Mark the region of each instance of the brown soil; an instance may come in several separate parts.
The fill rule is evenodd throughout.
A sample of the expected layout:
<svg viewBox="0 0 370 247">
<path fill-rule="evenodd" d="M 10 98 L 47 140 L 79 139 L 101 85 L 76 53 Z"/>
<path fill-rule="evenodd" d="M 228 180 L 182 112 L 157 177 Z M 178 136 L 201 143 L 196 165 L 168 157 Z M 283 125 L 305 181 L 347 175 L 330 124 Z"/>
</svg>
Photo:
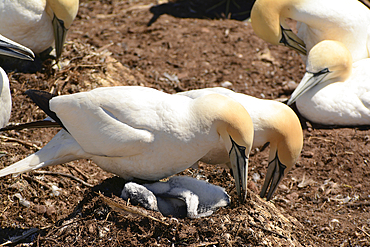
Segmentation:
<svg viewBox="0 0 370 247">
<path fill-rule="evenodd" d="M 246 203 L 240 203 L 236 196 L 233 179 L 224 168 L 200 164 L 199 174 L 203 175 L 212 183 L 225 187 L 232 197 L 232 206 L 218 210 L 210 217 L 198 219 L 175 219 L 163 217 L 158 213 L 145 211 L 139 207 L 129 207 L 163 221 L 158 222 L 147 217 L 117 208 L 110 200 L 126 205 L 118 196 L 125 181 L 102 170 L 90 161 L 82 160 L 44 169 L 48 171 L 70 174 L 92 184 L 93 188 L 67 177 L 29 173 L 15 177 L 8 176 L 0 179 L 0 244 L 12 237 L 21 235 L 31 228 L 40 229 L 22 240 L 34 246 L 184 246 L 345 246 L 370 246 L 370 240 L 370 134 L 369 127 L 343 128 L 324 128 L 302 119 L 304 130 L 304 147 L 298 163 L 283 181 L 271 202 L 265 202 L 256 195 L 260 190 L 267 167 L 268 150 L 253 150 L 249 170 L 250 190 Z M 65 49 L 60 62 L 62 69 L 56 69 L 46 61 L 40 72 L 30 73 L 9 72 L 13 99 L 12 122 L 26 122 L 42 119 L 46 116 L 23 95 L 24 91 L 31 88 L 66 94 L 89 90 L 96 87 L 122 85 L 141 85 L 155 88 L 170 93 L 199 88 L 219 86 L 228 81 L 231 89 L 260 98 L 283 99 L 288 97 L 303 75 L 305 67 L 297 53 L 284 47 L 270 45 L 258 38 L 254 33 L 249 22 L 233 20 L 213 20 L 206 18 L 206 12 L 194 15 L 194 7 L 187 2 L 151 7 L 157 4 L 154 0 L 106 1 L 91 1 L 83 0 L 80 5 L 79 13 L 69 32 Z M 48 142 L 59 129 L 39 129 L 33 130 L 12 131 L 1 135 L 2 150 L 7 152 L 6 156 L 0 158 L 0 168 L 7 166 L 34 152 Z M 15 193 L 20 193 L 23 198 L 30 202 L 30 207 L 22 206 Z M 55 183 L 61 190 L 59 196 L 52 196 L 50 188 Z M 198 172 L 189 168 L 181 174 L 190 176 Z M 98 196 L 99 191 L 106 197 Z"/>
</svg>

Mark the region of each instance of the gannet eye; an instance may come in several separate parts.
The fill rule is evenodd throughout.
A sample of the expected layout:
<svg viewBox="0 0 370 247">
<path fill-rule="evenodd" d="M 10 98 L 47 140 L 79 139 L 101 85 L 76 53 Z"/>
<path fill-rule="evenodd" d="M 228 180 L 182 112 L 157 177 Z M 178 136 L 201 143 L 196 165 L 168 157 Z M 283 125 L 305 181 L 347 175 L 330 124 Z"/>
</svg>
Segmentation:
<svg viewBox="0 0 370 247">
<path fill-rule="evenodd" d="M 323 74 L 330 73 L 329 69 L 327 68 L 324 69 L 318 72 L 314 73 L 312 73 L 314 76 L 315 77 L 319 76 Z"/>
</svg>

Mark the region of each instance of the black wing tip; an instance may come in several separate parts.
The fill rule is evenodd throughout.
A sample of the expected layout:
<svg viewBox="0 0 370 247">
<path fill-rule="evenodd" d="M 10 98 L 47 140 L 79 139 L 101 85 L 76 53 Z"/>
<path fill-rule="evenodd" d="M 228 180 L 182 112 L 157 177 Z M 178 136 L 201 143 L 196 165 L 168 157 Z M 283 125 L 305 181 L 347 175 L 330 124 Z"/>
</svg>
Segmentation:
<svg viewBox="0 0 370 247">
<path fill-rule="evenodd" d="M 51 111 L 50 108 L 49 102 L 53 97 L 58 96 L 45 91 L 44 91 L 32 89 L 28 89 L 25 93 L 32 101 L 50 117 L 68 132 L 68 131 L 65 127 L 62 122 L 58 117 L 55 112 Z"/>
<path fill-rule="evenodd" d="M 58 123 L 46 120 L 40 120 L 42 121 L 38 121 L 22 124 L 9 124 L 9 125 L 2 128 L 0 128 L 0 132 L 5 131 L 18 130 L 36 128 L 44 128 L 57 127 L 61 127 Z"/>
</svg>

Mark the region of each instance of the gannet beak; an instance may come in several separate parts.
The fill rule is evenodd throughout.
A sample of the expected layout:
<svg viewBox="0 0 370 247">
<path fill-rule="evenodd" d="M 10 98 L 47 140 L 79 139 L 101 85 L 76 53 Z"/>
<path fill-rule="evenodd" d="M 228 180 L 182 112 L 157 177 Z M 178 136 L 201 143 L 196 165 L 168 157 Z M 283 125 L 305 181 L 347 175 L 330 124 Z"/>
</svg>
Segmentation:
<svg viewBox="0 0 370 247">
<path fill-rule="evenodd" d="M 295 89 L 287 103 L 289 105 L 293 104 L 298 98 L 310 89 L 317 85 L 318 84 L 328 75 L 329 71 L 328 69 L 324 69 L 319 72 L 315 73 L 310 72 L 306 72 L 304 76 L 296 89 Z"/>
<path fill-rule="evenodd" d="M 276 155 L 275 159 L 271 161 L 268 167 L 264 184 L 261 190 L 260 197 L 262 198 L 266 197 L 267 201 L 271 199 L 278 186 L 280 182 L 284 176 L 284 172 L 286 168 L 286 166 L 280 162 L 277 155 Z M 269 191 L 267 192 L 268 186 L 269 187 L 270 187 Z"/>
<path fill-rule="evenodd" d="M 63 48 L 64 43 L 66 38 L 66 36 L 68 29 L 65 28 L 64 22 L 56 17 L 56 15 L 54 15 L 52 22 L 54 33 L 55 44 L 56 54 L 56 58 L 59 58 L 61 55 Z"/>
<path fill-rule="evenodd" d="M 244 201 L 246 198 L 247 176 L 248 178 L 248 157 L 246 157 L 245 152 L 246 148 L 235 143 L 233 139 L 230 137 L 232 143 L 232 147 L 229 153 L 231 167 L 235 181 L 236 188 L 238 196 Z"/>
<path fill-rule="evenodd" d="M 34 53 L 28 48 L 17 43 L 11 40 L 4 37 L 5 36 L 0 36 L 0 54 L 3 55 L 9 56 L 21 59 L 33 61 L 35 57 Z"/>
<path fill-rule="evenodd" d="M 306 47 L 304 42 L 295 34 L 293 32 L 291 29 L 287 29 L 282 26 L 281 27 L 282 33 L 282 37 L 280 41 L 280 43 L 281 43 L 295 50 L 304 55 L 307 55 Z"/>
</svg>

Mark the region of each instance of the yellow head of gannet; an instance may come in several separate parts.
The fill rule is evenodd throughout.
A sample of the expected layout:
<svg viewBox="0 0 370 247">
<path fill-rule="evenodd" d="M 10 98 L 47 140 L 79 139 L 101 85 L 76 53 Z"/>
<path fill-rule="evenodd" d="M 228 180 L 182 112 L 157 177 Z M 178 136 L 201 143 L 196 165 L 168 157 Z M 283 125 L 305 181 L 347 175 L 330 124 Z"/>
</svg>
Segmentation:
<svg viewBox="0 0 370 247">
<path fill-rule="evenodd" d="M 297 87 L 292 94 L 288 102 L 288 105 L 292 104 L 302 95 L 309 90 L 320 84 L 320 88 L 325 85 L 335 82 L 343 82 L 347 80 L 351 74 L 352 70 L 352 57 L 349 51 L 341 42 L 329 40 L 326 40 L 319 43 L 311 49 L 308 55 L 306 66 L 306 73 Z"/>
<path fill-rule="evenodd" d="M 265 121 L 267 121 L 264 126 L 267 138 L 270 143 L 269 163 L 264 183 L 261 190 L 260 196 L 270 200 L 282 179 L 291 169 L 299 158 L 303 145 L 303 132 L 298 118 L 294 112 L 288 107 L 279 106 L 276 110 L 275 114 L 268 115 L 267 112 L 263 112 L 266 114 Z M 272 105 L 270 111 L 274 111 Z"/>
<path fill-rule="evenodd" d="M 303 144 L 303 135 L 300 121 L 292 109 L 284 104 L 276 101 L 270 100 L 259 99 L 245 94 L 237 93 L 225 88 L 207 88 L 178 93 L 193 98 L 197 98 L 205 95 L 217 93 L 223 95 L 229 96 L 241 104 L 248 112 L 252 119 L 254 130 L 254 134 L 253 147 L 259 147 L 270 142 L 269 166 L 261 192 L 261 197 L 265 197 L 270 200 L 282 179 L 293 166 L 299 157 Z M 211 164 L 222 164 L 228 161 L 227 153 L 223 149 L 224 144 L 220 143 L 204 156 L 201 161 Z"/>
<path fill-rule="evenodd" d="M 4 70 L 0 66 L 0 125 L 1 127 L 5 126 L 8 122 L 10 117 L 11 111 L 11 95 L 9 85 L 9 80 Z M 8 56 L 21 59 L 28 60 L 34 60 L 34 56 L 33 52 L 29 49 L 6 38 L 0 35 L 0 55 Z"/>
<path fill-rule="evenodd" d="M 286 45 L 298 51 L 304 55 L 314 46 L 319 42 L 325 40 L 334 40 L 342 42 L 348 49 L 351 53 L 354 61 L 357 61 L 369 57 L 370 43 L 370 10 L 358 0 L 282 0 L 278 1 L 270 0 L 257 0 L 254 5 L 251 14 L 252 26 L 257 35 L 266 41 L 275 44 L 279 44 Z M 296 35 L 290 30 L 285 21 L 286 17 L 297 21 L 298 34 Z"/>
<path fill-rule="evenodd" d="M 252 147 L 254 130 L 253 132 L 253 124 L 250 116 L 243 106 L 230 98 L 217 94 L 211 94 L 195 99 L 196 102 L 200 101 L 202 107 L 198 107 L 200 111 L 197 114 L 208 120 L 217 121 L 217 131 L 222 139 L 225 147 L 229 154 L 230 163 L 228 163 L 229 168 L 233 171 L 233 175 L 235 179 L 236 187 L 238 195 L 240 196 L 243 190 L 245 200 L 248 172 L 248 164 L 249 154 Z M 210 109 L 217 109 L 216 112 Z M 216 146 L 214 144 L 210 150 Z"/>
<path fill-rule="evenodd" d="M 47 0 L 46 11 L 52 19 L 54 34 L 56 54 L 57 58 L 59 58 L 62 52 L 63 44 L 64 44 L 67 32 L 71 25 L 78 12 L 79 0 Z"/>
<path fill-rule="evenodd" d="M 195 99 L 177 95 L 170 95 L 151 88 L 125 86 L 100 88 L 87 92 L 53 97 L 47 93 L 34 90 L 26 91 L 35 103 L 64 128 L 44 147 L 34 154 L 0 171 L 0 177 L 14 173 L 20 173 L 51 165 L 55 165 L 82 158 L 92 159 L 101 168 L 127 179 L 137 178 L 147 180 L 157 180 L 177 173 L 184 170 L 192 165 L 216 145 L 221 138 L 224 144 L 224 150 L 229 153 L 231 170 L 233 170 L 238 194 L 242 195 L 242 190 L 246 191 L 249 152 L 253 142 L 253 123 L 247 111 L 237 102 L 227 97 L 215 94 Z"/>
<path fill-rule="evenodd" d="M 268 42 L 275 45 L 284 45 L 296 50 L 304 55 L 306 55 L 305 43 L 295 34 L 294 34 L 285 21 L 286 18 L 290 17 L 290 12 L 295 2 L 300 2 L 297 0 L 282 0 L 278 1 L 270 0 L 257 0 L 254 4 L 251 13 L 251 20 L 252 26 L 255 32 L 259 37 Z"/>
</svg>

